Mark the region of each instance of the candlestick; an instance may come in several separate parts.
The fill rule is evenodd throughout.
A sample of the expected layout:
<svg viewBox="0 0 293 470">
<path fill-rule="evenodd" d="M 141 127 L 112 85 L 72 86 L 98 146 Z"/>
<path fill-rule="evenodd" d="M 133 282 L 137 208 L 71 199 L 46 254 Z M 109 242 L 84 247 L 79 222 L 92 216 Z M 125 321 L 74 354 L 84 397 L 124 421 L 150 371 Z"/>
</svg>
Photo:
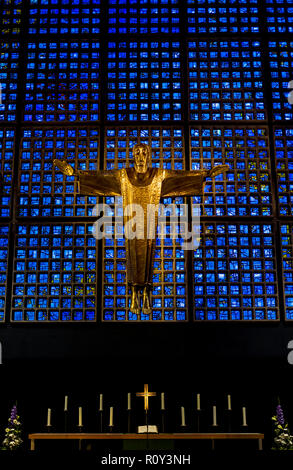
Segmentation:
<svg viewBox="0 0 293 470">
<path fill-rule="evenodd" d="M 181 407 L 181 426 L 186 426 L 185 419 L 185 411 L 184 407 Z"/>
<path fill-rule="evenodd" d="M 65 396 L 64 407 L 64 411 L 68 411 L 68 396 Z"/>
<path fill-rule="evenodd" d="M 231 407 L 231 395 L 229 395 L 227 397 L 228 405 L 228 409 L 230 412 L 232 408 Z"/>
<path fill-rule="evenodd" d="M 68 431 L 68 410 L 64 410 L 64 432 L 67 433 Z"/>
<path fill-rule="evenodd" d="M 132 410 L 131 409 L 131 393 L 128 393 L 127 408 L 128 411 Z"/>
<path fill-rule="evenodd" d="M 229 394 L 227 397 L 228 404 L 227 405 L 227 409 L 225 412 L 225 426 L 227 430 L 227 432 L 231 433 L 232 431 L 232 412 L 231 401 L 231 397 Z"/>
<path fill-rule="evenodd" d="M 162 393 L 161 394 L 161 410 L 165 410 L 165 396 L 164 392 Z"/>
<path fill-rule="evenodd" d="M 100 397 L 99 406 L 99 411 L 103 411 L 103 394 L 100 394 L 100 395 L 99 399 Z"/>
<path fill-rule="evenodd" d="M 217 416 L 216 407 L 214 404 L 213 409 L 213 426 L 217 426 Z"/>
<path fill-rule="evenodd" d="M 197 411 L 200 411 L 200 394 L 197 394 Z"/>
<path fill-rule="evenodd" d="M 110 407 L 110 413 L 109 426 L 112 427 L 113 427 L 113 407 Z"/>
<path fill-rule="evenodd" d="M 242 407 L 242 413 L 243 421 L 242 426 L 247 426 L 246 415 L 246 408 L 244 407 Z"/>
<path fill-rule="evenodd" d="M 78 426 L 81 427 L 83 426 L 82 421 L 82 407 L 79 407 L 79 419 Z"/>
<path fill-rule="evenodd" d="M 164 433 L 165 431 L 165 409 L 161 409 L 161 432 Z"/>
<path fill-rule="evenodd" d="M 78 441 L 78 448 L 80 452 L 82 449 L 82 441 L 80 438 Z M 81 425 L 78 426 L 79 430 L 79 433 L 82 433 L 83 430 L 83 426 Z"/>
<path fill-rule="evenodd" d="M 200 431 L 200 422 L 201 414 L 201 410 L 198 410 L 197 408 L 196 413 L 196 432 L 199 433 Z"/>
<path fill-rule="evenodd" d="M 48 408 L 47 417 L 47 425 L 48 427 L 51 426 L 51 410 L 52 409 Z"/>
<path fill-rule="evenodd" d="M 128 410 L 127 423 L 127 432 L 130 433 L 131 429 L 131 410 Z"/>
<path fill-rule="evenodd" d="M 100 431 L 102 434 L 103 430 L 103 411 L 99 411 L 100 419 Z"/>
</svg>

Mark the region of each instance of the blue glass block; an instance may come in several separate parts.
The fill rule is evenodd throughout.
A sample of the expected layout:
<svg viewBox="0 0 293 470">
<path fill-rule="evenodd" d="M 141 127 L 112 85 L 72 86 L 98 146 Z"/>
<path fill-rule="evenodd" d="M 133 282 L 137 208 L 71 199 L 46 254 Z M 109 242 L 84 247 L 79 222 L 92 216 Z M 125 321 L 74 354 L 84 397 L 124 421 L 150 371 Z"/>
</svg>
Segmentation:
<svg viewBox="0 0 293 470">
<path fill-rule="evenodd" d="M 104 313 L 104 318 L 107 322 L 108 319 L 108 321 L 112 321 L 114 318 L 114 313 L 113 311 L 105 310 Z"/>
<path fill-rule="evenodd" d="M 231 313 L 231 320 L 241 320 L 241 312 L 238 310 L 232 310 Z"/>
<path fill-rule="evenodd" d="M 205 318 L 205 312 L 202 310 L 197 310 L 196 308 L 195 315 L 195 320 L 204 320 Z"/>
<path fill-rule="evenodd" d="M 83 320 L 83 312 L 81 311 L 75 310 L 73 313 L 73 320 L 75 321 L 79 321 Z"/>
<path fill-rule="evenodd" d="M 176 317 L 177 321 L 185 321 L 186 319 L 186 311 L 184 310 L 176 310 Z"/>
<path fill-rule="evenodd" d="M 164 313 L 164 319 L 168 321 L 173 321 L 174 319 L 174 311 L 172 310 L 166 310 Z M 162 319 L 161 316 L 161 312 L 159 311 L 155 311 L 156 315 L 156 319 Z M 177 318 L 177 315 L 176 316 Z"/>
<path fill-rule="evenodd" d="M 120 320 L 125 320 L 126 316 L 126 314 L 125 310 L 117 310 L 117 320 L 122 321 Z"/>
<path fill-rule="evenodd" d="M 26 313 L 26 320 L 29 321 L 34 321 L 35 319 L 35 312 L 33 311 L 27 310 Z"/>
<path fill-rule="evenodd" d="M 88 321 L 94 321 L 95 319 L 95 311 L 93 310 L 88 310 L 87 312 L 86 310 L 85 319 Z"/>
</svg>

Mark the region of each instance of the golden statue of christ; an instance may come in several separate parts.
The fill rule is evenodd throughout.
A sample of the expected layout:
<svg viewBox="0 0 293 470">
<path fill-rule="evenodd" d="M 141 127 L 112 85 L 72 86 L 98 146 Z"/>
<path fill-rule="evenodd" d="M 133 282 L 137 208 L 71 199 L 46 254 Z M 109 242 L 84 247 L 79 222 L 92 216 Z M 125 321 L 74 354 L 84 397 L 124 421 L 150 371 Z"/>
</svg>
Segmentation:
<svg viewBox="0 0 293 470">
<path fill-rule="evenodd" d="M 209 170 L 195 170 L 191 171 L 179 170 L 168 170 L 151 167 L 151 148 L 145 144 L 137 144 L 133 147 L 134 167 L 117 170 L 95 171 L 75 171 L 66 161 L 54 160 L 54 164 L 66 175 L 74 175 L 78 177 L 79 183 L 79 192 L 84 195 L 107 196 L 123 196 L 123 218 L 124 228 L 131 219 L 129 212 L 125 211 L 126 207 L 136 204 L 143 208 L 145 222 L 147 218 L 148 205 L 153 205 L 157 208 L 162 197 L 190 196 L 200 195 L 204 193 L 205 182 L 207 177 L 213 177 L 229 170 L 229 166 L 225 165 L 216 166 Z M 153 218 L 152 228 L 144 222 L 144 233 L 137 237 L 131 238 L 125 237 L 127 279 L 131 289 L 131 302 L 130 311 L 139 316 L 141 311 L 140 302 L 140 293 L 142 290 L 143 300 L 142 311 L 146 314 L 150 314 L 151 308 L 149 294 L 152 287 L 153 259 L 155 244 L 155 237 L 148 237 L 149 232 L 157 232 L 158 212 L 156 211 Z"/>
</svg>

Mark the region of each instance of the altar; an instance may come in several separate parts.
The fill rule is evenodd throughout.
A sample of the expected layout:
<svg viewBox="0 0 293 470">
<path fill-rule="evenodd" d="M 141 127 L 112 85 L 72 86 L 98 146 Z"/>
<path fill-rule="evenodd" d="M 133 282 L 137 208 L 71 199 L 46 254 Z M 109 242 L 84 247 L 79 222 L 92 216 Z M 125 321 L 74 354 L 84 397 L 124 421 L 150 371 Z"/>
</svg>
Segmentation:
<svg viewBox="0 0 293 470">
<path fill-rule="evenodd" d="M 215 440 L 256 440 L 258 444 L 258 450 L 263 450 L 263 444 L 264 434 L 260 433 L 150 433 L 146 434 L 130 433 L 33 433 L 28 435 L 28 439 L 30 440 L 30 451 L 36 451 L 36 440 L 77 440 L 81 441 L 86 440 L 143 440 L 147 442 L 149 440 L 210 440 L 212 445 L 212 449 L 215 450 Z"/>
</svg>

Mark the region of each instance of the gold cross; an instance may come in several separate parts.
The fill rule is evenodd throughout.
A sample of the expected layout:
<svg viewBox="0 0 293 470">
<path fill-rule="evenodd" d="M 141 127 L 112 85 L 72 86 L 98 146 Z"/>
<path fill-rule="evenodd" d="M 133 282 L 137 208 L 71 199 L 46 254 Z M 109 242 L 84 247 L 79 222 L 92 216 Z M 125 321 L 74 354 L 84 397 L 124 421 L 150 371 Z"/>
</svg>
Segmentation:
<svg viewBox="0 0 293 470">
<path fill-rule="evenodd" d="M 148 389 L 148 384 L 144 384 L 144 392 L 140 392 L 136 393 L 136 396 L 140 397 L 144 397 L 144 409 L 147 410 L 149 409 L 149 403 L 148 398 L 154 396 L 156 396 L 156 392 L 149 392 Z"/>
</svg>

